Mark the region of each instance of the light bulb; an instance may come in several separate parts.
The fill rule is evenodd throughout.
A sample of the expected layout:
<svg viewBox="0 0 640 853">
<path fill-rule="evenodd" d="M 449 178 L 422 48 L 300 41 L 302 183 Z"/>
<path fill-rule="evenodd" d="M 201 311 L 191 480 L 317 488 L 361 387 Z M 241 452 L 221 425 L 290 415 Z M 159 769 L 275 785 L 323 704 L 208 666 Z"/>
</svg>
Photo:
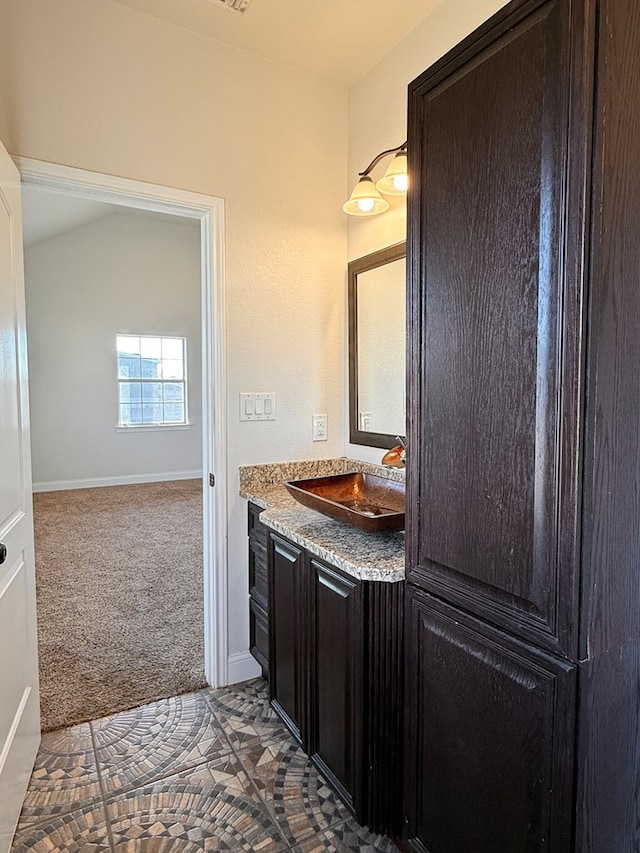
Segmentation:
<svg viewBox="0 0 640 853">
<path fill-rule="evenodd" d="M 406 192 L 408 188 L 408 178 L 407 174 L 398 174 L 393 177 L 392 181 L 395 188 L 400 192 Z"/>
<path fill-rule="evenodd" d="M 374 206 L 374 198 L 362 198 L 357 201 L 358 208 L 361 212 L 367 213 L 373 210 Z"/>
</svg>

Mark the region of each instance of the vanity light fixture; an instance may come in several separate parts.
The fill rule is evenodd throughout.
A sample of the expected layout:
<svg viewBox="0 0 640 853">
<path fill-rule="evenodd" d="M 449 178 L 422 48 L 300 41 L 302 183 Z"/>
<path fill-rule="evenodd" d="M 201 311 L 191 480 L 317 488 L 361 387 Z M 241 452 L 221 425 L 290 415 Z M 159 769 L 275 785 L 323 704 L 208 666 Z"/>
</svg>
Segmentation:
<svg viewBox="0 0 640 853">
<path fill-rule="evenodd" d="M 388 195 L 401 196 L 406 193 L 408 184 L 407 171 L 407 141 L 402 145 L 383 151 L 374 158 L 364 171 L 359 173 L 360 179 L 347 202 L 343 206 L 343 211 L 348 214 L 362 216 L 374 215 L 386 211 L 389 207 L 389 203 L 381 194 Z M 369 174 L 381 160 L 391 154 L 396 154 L 382 177 L 375 184 Z"/>
<path fill-rule="evenodd" d="M 244 12 L 249 5 L 252 0 L 213 0 L 214 4 L 219 6 L 224 7 L 229 10 L 239 12 Z"/>
</svg>

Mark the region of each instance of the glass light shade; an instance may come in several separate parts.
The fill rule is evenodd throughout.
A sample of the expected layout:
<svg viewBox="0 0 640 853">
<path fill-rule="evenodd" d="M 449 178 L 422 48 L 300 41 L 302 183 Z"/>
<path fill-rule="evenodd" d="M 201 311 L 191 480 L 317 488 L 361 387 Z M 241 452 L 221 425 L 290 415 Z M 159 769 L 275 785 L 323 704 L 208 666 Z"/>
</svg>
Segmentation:
<svg viewBox="0 0 640 853">
<path fill-rule="evenodd" d="M 354 189 L 349 199 L 343 206 L 343 211 L 348 214 L 352 215 L 365 216 L 378 214 L 387 210 L 390 204 L 381 196 L 371 178 L 367 176 L 362 177 Z"/>
<path fill-rule="evenodd" d="M 401 196 L 407 192 L 408 185 L 407 162 L 407 155 L 405 151 L 399 151 L 391 161 L 384 175 L 376 184 L 378 190 L 387 195 Z"/>
</svg>

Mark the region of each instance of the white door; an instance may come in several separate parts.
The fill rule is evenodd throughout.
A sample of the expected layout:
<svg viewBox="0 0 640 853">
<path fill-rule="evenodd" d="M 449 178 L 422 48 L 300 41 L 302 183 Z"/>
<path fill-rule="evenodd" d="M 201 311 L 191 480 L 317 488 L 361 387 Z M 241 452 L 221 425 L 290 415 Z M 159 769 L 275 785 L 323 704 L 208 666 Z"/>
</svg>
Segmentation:
<svg viewBox="0 0 640 853">
<path fill-rule="evenodd" d="M 20 175 L 4 147 L 0 143 L 0 544 L 0 689 L 0 853 L 8 852 L 40 739 L 36 622 L 35 613 L 35 579 L 28 407 L 24 290 L 20 190 Z"/>
</svg>

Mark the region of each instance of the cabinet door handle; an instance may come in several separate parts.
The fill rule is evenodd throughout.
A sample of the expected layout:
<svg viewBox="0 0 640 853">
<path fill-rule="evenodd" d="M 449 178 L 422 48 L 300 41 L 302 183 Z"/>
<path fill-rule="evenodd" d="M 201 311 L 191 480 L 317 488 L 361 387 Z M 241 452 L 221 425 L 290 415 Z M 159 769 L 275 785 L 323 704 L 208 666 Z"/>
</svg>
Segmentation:
<svg viewBox="0 0 640 853">
<path fill-rule="evenodd" d="M 0 564 L 4 563 L 6 559 L 7 555 L 7 549 L 5 544 L 4 543 L 0 543 Z"/>
</svg>

